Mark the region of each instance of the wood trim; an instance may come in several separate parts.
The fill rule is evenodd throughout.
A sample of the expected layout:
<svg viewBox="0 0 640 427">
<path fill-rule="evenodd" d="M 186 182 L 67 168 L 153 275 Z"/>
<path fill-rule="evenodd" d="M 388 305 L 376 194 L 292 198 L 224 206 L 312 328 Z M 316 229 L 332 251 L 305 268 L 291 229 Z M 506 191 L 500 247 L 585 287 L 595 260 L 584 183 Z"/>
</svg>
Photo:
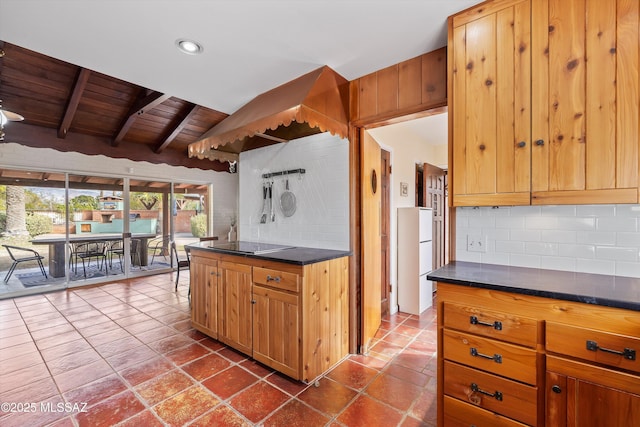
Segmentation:
<svg viewBox="0 0 640 427">
<path fill-rule="evenodd" d="M 361 203 L 361 196 L 360 187 L 361 177 L 360 154 L 360 130 L 356 127 L 350 126 L 349 163 L 350 212 L 349 210 L 350 234 L 350 242 L 351 250 L 353 254 L 350 258 L 349 269 L 349 353 L 359 353 L 359 346 L 361 342 L 360 314 L 361 262 L 361 225 L 360 221 Z"/>
<path fill-rule="evenodd" d="M 465 195 L 453 195 L 449 194 L 450 199 L 453 199 L 454 206 L 489 206 L 530 205 L 530 197 L 532 195 L 528 192 L 522 192 L 520 193 L 510 193 Z"/>
<path fill-rule="evenodd" d="M 455 27 L 466 24 L 467 23 L 495 13 L 500 10 L 524 1 L 522 0 L 487 0 L 485 2 L 462 11 L 452 16 L 451 19 Z"/>
<path fill-rule="evenodd" d="M 148 145 L 125 142 L 116 147 L 111 146 L 111 138 L 86 135 L 73 132 L 69 132 L 64 140 L 57 137 L 57 129 L 48 128 L 21 123 L 16 126 L 11 126 L 10 130 L 6 132 L 5 142 L 12 142 L 27 146 L 38 148 L 49 148 L 62 152 L 75 152 L 88 155 L 103 155 L 110 158 L 119 158 L 137 161 L 144 161 L 155 164 L 163 163 L 174 166 L 182 166 L 206 170 L 223 171 L 228 171 L 229 167 L 227 162 L 222 162 L 215 160 L 202 160 L 185 156 L 177 156 L 170 150 L 166 150 L 161 153 L 154 153 Z"/>
<path fill-rule="evenodd" d="M 638 203 L 638 190 L 635 188 L 627 189 L 612 189 L 590 190 L 562 191 L 538 192 L 533 192 L 531 196 L 531 205 L 537 205 L 572 204 L 613 204 L 630 203 L 628 204 Z"/>
</svg>

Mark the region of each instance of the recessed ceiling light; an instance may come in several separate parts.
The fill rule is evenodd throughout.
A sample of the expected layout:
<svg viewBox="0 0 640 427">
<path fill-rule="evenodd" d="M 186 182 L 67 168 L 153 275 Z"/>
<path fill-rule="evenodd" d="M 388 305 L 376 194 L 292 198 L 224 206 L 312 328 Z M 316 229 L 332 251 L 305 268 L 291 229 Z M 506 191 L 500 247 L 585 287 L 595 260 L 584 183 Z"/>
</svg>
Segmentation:
<svg viewBox="0 0 640 427">
<path fill-rule="evenodd" d="M 194 55 L 199 54 L 203 52 L 203 46 L 199 43 L 193 40 L 181 38 L 176 40 L 176 45 L 180 51 L 187 54 Z"/>
</svg>

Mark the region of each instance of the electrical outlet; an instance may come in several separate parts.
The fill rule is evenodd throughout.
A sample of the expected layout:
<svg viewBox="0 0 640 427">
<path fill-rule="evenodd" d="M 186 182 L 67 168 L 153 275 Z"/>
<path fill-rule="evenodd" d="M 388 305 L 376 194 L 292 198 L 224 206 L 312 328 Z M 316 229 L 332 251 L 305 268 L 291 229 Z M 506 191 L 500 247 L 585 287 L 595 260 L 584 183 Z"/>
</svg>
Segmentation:
<svg viewBox="0 0 640 427">
<path fill-rule="evenodd" d="M 486 252 L 486 248 L 487 242 L 486 236 L 480 235 L 467 235 L 467 251 L 472 252 Z"/>
</svg>

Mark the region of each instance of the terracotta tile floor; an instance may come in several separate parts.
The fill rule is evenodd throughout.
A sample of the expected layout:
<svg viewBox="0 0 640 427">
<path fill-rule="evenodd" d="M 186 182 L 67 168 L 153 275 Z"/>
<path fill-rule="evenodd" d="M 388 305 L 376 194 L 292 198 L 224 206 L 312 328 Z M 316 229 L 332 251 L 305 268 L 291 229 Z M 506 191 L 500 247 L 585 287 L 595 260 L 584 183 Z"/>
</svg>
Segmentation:
<svg viewBox="0 0 640 427">
<path fill-rule="evenodd" d="M 192 329 L 190 325 L 186 281 L 173 293 L 173 274 L 164 274 L 88 288 L 77 288 L 40 295 L 0 300 L 0 426 L 161 426 L 165 425 L 222 426 L 382 426 L 435 426 L 436 357 L 435 310 L 429 309 L 421 317 L 399 313 L 385 318 L 368 355 L 351 355 L 320 379 L 318 387 L 293 381 Z"/>
</svg>

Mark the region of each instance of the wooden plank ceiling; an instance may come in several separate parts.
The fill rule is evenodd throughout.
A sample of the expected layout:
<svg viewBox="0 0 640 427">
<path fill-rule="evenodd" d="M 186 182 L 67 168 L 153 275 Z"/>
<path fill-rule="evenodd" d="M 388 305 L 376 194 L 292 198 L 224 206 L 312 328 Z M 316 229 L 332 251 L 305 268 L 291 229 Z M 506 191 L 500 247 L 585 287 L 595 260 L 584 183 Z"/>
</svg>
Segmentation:
<svg viewBox="0 0 640 427">
<path fill-rule="evenodd" d="M 52 148 L 59 151 L 72 151 L 90 155 L 103 155 L 110 157 L 220 171 L 229 171 L 229 163 L 191 158 L 187 154 L 187 146 L 225 118 L 226 114 L 96 72 L 0 41 L 0 97 L 2 108 L 23 115 L 25 120 L 19 123 L 12 123 L 5 127 L 5 142 L 16 142 L 27 146 Z"/>
</svg>

